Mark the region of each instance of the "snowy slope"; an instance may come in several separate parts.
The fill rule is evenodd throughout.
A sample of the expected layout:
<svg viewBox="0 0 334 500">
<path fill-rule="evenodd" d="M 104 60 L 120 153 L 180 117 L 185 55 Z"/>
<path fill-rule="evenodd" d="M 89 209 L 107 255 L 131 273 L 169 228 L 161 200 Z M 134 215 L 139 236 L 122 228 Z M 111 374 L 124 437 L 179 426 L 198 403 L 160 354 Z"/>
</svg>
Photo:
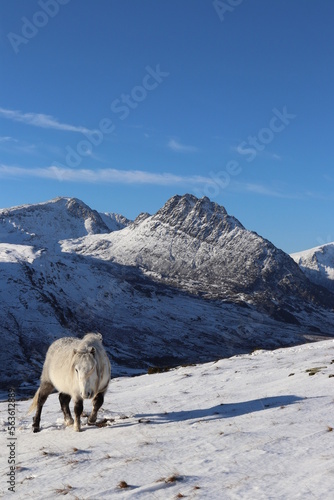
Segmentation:
<svg viewBox="0 0 334 500">
<path fill-rule="evenodd" d="M 334 243 L 331 243 L 320 246 L 301 252 L 291 254 L 291 256 L 300 267 L 309 279 L 315 283 L 324 286 L 334 293 Z"/>
<path fill-rule="evenodd" d="M 81 434 L 63 426 L 57 395 L 50 396 L 43 410 L 40 433 L 32 434 L 31 417 L 26 414 L 31 401 L 18 401 L 16 412 L 16 496 L 7 491 L 6 476 L 8 469 L 6 448 L 8 424 L 7 403 L 0 403 L 1 474 L 0 491 L 4 498 L 43 500 L 47 498 L 90 499 L 167 499 L 184 498 L 197 499 L 258 500 L 331 499 L 333 494 L 334 415 L 333 409 L 334 340 L 274 351 L 256 351 L 250 355 L 238 356 L 202 365 L 182 367 L 166 373 L 112 380 L 99 419 L 106 419 L 106 427 L 88 427 L 85 423 Z"/>
<path fill-rule="evenodd" d="M 40 257 L 41 253 L 41 250 L 35 250 L 34 246 L 26 245 L 22 245 L 6 243 L 0 243 L 0 262 L 7 263 L 14 263 L 27 262 L 31 264 L 35 259 Z"/>
</svg>

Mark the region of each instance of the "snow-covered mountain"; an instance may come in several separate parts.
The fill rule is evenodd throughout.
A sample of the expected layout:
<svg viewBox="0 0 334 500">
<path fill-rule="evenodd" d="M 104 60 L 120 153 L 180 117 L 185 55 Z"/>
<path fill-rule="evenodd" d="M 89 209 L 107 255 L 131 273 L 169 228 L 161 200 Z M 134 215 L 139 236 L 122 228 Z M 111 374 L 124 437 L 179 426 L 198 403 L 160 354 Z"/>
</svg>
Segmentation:
<svg viewBox="0 0 334 500">
<path fill-rule="evenodd" d="M 292 254 L 291 256 L 310 280 L 315 283 L 323 286 L 327 288 L 332 292 L 334 292 L 334 243 L 328 243 L 308 250 Z"/>
<path fill-rule="evenodd" d="M 173 196 L 155 215 L 142 218 L 122 231 L 106 235 L 91 235 L 75 240 L 68 240 L 62 243 L 62 251 L 115 262 L 122 265 L 138 267 L 146 274 L 157 280 L 185 291 L 212 299 L 229 300 L 254 304 L 263 312 L 270 313 L 272 317 L 296 323 L 301 301 L 306 301 L 328 307 L 334 307 L 334 297 L 328 297 L 328 293 L 312 285 L 305 277 L 291 257 L 254 232 L 246 230 L 238 220 L 228 214 L 224 208 L 206 198 L 198 199 L 194 195 Z"/>
<path fill-rule="evenodd" d="M 93 210 L 80 200 L 73 198 L 59 198 L 34 205 L 24 205 L 7 209 L 0 209 L 0 241 L 7 243 L 24 243 L 39 246 L 43 244 L 48 245 L 53 242 L 68 238 L 77 238 L 89 234 L 109 233 L 110 229 L 97 211 Z"/>
<path fill-rule="evenodd" d="M 120 216 L 108 218 L 125 227 L 112 232 L 106 218 L 79 200 L 68 198 L 58 198 L 45 203 L 0 210 L 0 340 L 2 348 L 0 352 L 1 383 L 4 388 L 10 383 L 36 383 L 48 345 L 55 339 L 65 335 L 82 335 L 88 331 L 101 331 L 116 374 L 143 371 L 150 365 L 174 365 L 207 361 L 249 351 L 255 348 L 274 348 L 332 335 L 334 326 L 333 295 L 310 282 L 291 258 L 255 233 L 248 231 L 223 208 L 204 198 L 200 200 L 191 195 L 173 197 L 155 215 L 141 214 L 132 224 Z"/>
<path fill-rule="evenodd" d="M 243 355 L 201 365 L 183 367 L 164 373 L 112 380 L 98 417 L 100 427 L 88 426 L 84 417 L 81 434 L 64 425 L 57 394 L 49 396 L 43 410 L 40 433 L 32 434 L 32 418 L 26 414 L 31 401 L 16 401 L 16 442 L 13 451 L 15 459 L 15 494 L 8 490 L 9 457 L 8 422 L 8 403 L 0 403 L 0 435 L 2 439 L 0 495 L 6 498 L 44 500 L 48 498 L 112 499 L 159 500 L 182 498 L 192 499 L 295 500 L 330 500 L 333 495 L 333 414 L 334 340 L 330 340 L 274 351 L 256 351 L 250 355 Z M 90 412 L 91 402 L 85 401 L 85 409 Z"/>
</svg>

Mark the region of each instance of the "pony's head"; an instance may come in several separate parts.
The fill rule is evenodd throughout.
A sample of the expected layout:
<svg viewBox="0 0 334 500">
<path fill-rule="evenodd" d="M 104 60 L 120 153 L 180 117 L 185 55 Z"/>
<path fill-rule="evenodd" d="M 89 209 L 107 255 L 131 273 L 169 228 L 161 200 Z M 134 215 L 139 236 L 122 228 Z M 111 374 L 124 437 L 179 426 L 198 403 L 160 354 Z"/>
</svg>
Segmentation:
<svg viewBox="0 0 334 500">
<path fill-rule="evenodd" d="M 83 399 L 89 399 L 93 397 L 96 393 L 98 382 L 97 363 L 95 357 L 96 352 L 94 347 L 89 347 L 84 350 L 78 350 L 74 349 L 72 365 L 73 374 L 78 384 L 80 395 Z"/>
</svg>

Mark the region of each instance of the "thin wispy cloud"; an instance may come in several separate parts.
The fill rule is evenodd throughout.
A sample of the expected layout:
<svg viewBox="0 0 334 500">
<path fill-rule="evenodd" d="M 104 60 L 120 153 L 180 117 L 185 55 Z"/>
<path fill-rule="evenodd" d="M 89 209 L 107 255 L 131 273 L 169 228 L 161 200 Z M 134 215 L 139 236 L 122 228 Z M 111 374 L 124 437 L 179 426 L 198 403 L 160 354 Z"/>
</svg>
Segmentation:
<svg viewBox="0 0 334 500">
<path fill-rule="evenodd" d="M 312 198 L 322 199 L 322 195 L 309 192 L 310 191 L 289 192 L 288 187 L 286 186 L 273 187 L 258 183 L 250 183 L 234 182 L 232 189 L 233 190 L 239 193 L 251 193 L 257 195 L 270 197 L 275 198 L 287 199 L 296 200 L 304 200 Z"/>
<path fill-rule="evenodd" d="M 24 178 L 28 177 L 33 178 L 54 179 L 54 180 L 75 182 L 96 183 L 142 184 L 146 184 L 163 186 L 180 185 L 194 185 L 213 184 L 213 180 L 209 177 L 199 176 L 195 175 L 191 176 L 182 176 L 169 173 L 157 173 L 139 170 L 124 170 L 105 168 L 107 169 L 73 169 L 54 166 L 39 168 L 26 168 L 14 166 L 0 165 L 0 177 L 11 178 Z"/>
<path fill-rule="evenodd" d="M 252 193 L 273 197 L 282 198 L 288 198 L 292 196 L 290 194 L 277 190 L 275 190 L 267 186 L 259 184 L 251 183 L 246 183 L 242 186 L 245 191 Z"/>
<path fill-rule="evenodd" d="M 17 142 L 18 142 L 18 140 L 12 137 L 8 136 L 0 136 L 0 143 Z"/>
<path fill-rule="evenodd" d="M 30 154 L 39 155 L 39 149 L 36 144 L 25 142 L 27 141 L 21 141 L 12 137 L 8 136 L 0 136 L 0 150 L 3 152 L 13 154 Z"/>
<path fill-rule="evenodd" d="M 188 145 L 183 144 L 178 141 L 174 140 L 176 139 L 171 139 L 168 143 L 168 148 L 176 152 L 197 152 L 198 150 L 198 148 L 194 146 Z"/>
<path fill-rule="evenodd" d="M 9 120 L 41 128 L 58 130 L 72 132 L 77 132 L 89 134 L 95 131 L 82 126 L 78 126 L 59 122 L 57 119 L 50 115 L 39 113 L 34 113 L 32 112 L 26 113 L 16 110 L 5 109 L 0 107 L 0 116 Z"/>
</svg>

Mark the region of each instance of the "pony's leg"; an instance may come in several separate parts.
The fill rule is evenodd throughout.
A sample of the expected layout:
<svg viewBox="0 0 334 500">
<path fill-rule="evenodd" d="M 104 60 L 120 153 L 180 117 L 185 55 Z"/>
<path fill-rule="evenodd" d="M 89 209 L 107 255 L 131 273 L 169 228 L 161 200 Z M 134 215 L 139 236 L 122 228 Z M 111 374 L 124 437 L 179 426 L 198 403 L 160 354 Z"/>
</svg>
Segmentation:
<svg viewBox="0 0 334 500">
<path fill-rule="evenodd" d="M 43 406 L 47 399 L 49 395 L 53 392 L 54 388 L 54 386 L 49 382 L 41 382 L 41 384 L 39 390 L 38 398 L 37 403 L 37 408 L 36 413 L 33 419 L 33 423 L 32 425 L 34 434 L 35 433 L 40 431 L 40 422 L 41 414 Z"/>
<path fill-rule="evenodd" d="M 82 399 L 78 399 L 76 402 L 75 400 L 74 409 L 75 418 L 74 423 L 74 430 L 80 432 L 81 428 L 81 425 L 80 418 L 83 411 L 83 401 Z"/>
<path fill-rule="evenodd" d="M 63 393 L 59 393 L 59 397 L 60 405 L 64 415 L 65 424 L 68 426 L 73 425 L 74 421 L 71 414 L 70 410 L 69 405 L 71 398 L 71 396 L 67 394 Z"/>
<path fill-rule="evenodd" d="M 93 408 L 91 413 L 88 419 L 88 424 L 93 425 L 96 421 L 97 417 L 97 413 L 104 401 L 104 392 L 100 392 L 94 397 L 92 402 L 93 404 Z"/>
</svg>

